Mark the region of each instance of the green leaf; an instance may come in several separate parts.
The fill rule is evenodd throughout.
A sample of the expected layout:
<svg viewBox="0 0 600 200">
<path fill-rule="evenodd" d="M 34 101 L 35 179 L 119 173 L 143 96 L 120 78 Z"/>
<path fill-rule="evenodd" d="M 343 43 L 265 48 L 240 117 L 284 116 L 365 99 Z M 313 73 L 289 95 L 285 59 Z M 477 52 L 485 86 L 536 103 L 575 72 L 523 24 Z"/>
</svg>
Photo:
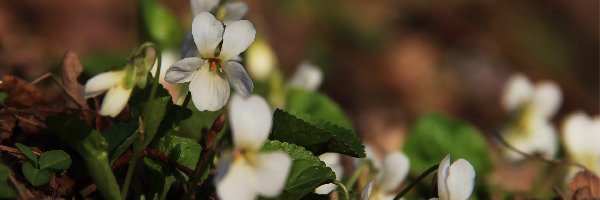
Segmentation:
<svg viewBox="0 0 600 200">
<path fill-rule="evenodd" d="M 14 189 L 11 185 L 8 184 L 7 180 L 10 173 L 10 168 L 6 167 L 8 166 L 0 165 L 0 199 L 12 199 L 16 197 L 16 193 Z"/>
<path fill-rule="evenodd" d="M 175 161 L 189 168 L 194 169 L 197 162 L 199 158 L 202 147 L 194 140 L 187 138 L 176 136 L 170 135 L 166 135 L 159 140 L 152 148 L 163 153 L 167 156 L 170 160 Z M 153 168 L 157 169 L 161 171 L 166 175 L 172 175 L 174 171 L 172 167 L 160 166 L 155 162 L 146 162 Z M 148 159 L 146 160 L 155 161 L 152 159 Z"/>
<path fill-rule="evenodd" d="M 39 169 L 34 166 L 31 162 L 24 162 L 22 166 L 22 170 L 23 174 L 28 181 L 30 183 L 34 186 L 39 186 L 47 184 L 53 176 L 53 172 L 49 170 L 45 169 Z"/>
<path fill-rule="evenodd" d="M 340 107 L 332 100 L 327 96 L 318 92 L 308 90 L 304 89 L 294 89 L 289 92 L 286 106 L 286 110 L 292 111 L 292 113 L 300 113 L 307 114 L 312 117 L 324 120 L 325 119 L 333 124 L 340 126 L 347 129 L 353 129 L 350 121 Z"/>
<path fill-rule="evenodd" d="M 324 121 L 313 119 L 307 116 L 303 116 L 301 119 L 284 111 L 277 109 L 274 114 L 273 132 L 271 138 L 272 139 L 294 144 L 301 146 L 312 152 L 316 155 L 319 155 L 328 152 L 333 152 L 347 155 L 355 157 L 365 157 L 364 147 L 359 139 L 352 131 Z M 307 121 L 302 119 L 310 119 Z"/>
<path fill-rule="evenodd" d="M 15 145 L 19 150 L 28 160 L 34 164 L 34 166 L 38 166 L 38 158 L 34 153 L 32 149 L 27 146 L 20 143 L 15 143 Z"/>
<path fill-rule="evenodd" d="M 121 199 L 120 191 L 113 173 L 108 161 L 107 144 L 100 133 L 87 124 L 80 120 L 65 116 L 55 115 L 46 117 L 46 124 L 49 130 L 74 149 L 81 155 L 98 189 L 105 199 Z"/>
<path fill-rule="evenodd" d="M 176 135 L 187 137 L 197 140 L 201 138 L 202 134 L 208 131 L 212 125 L 215 119 L 227 109 L 223 108 L 214 112 L 206 111 L 198 111 L 195 107 L 191 101 L 188 107 L 191 111 L 191 116 L 183 120 L 179 124 L 179 130 Z M 226 130 L 225 126 L 222 131 Z"/>
<path fill-rule="evenodd" d="M 107 150 L 110 156 L 111 160 L 115 159 L 123 153 L 124 153 L 127 148 L 132 144 L 135 138 L 134 135 L 137 129 L 138 125 L 137 120 L 132 120 L 128 123 L 121 123 L 115 124 L 102 130 L 102 135 L 105 139 L 108 144 Z"/>
<path fill-rule="evenodd" d="M 39 159 L 39 168 L 42 169 L 46 169 L 58 171 L 65 170 L 69 168 L 71 164 L 71 159 L 69 155 L 65 152 L 61 150 L 50 150 L 41 155 Z"/>
<path fill-rule="evenodd" d="M 0 101 L 4 101 L 8 96 L 8 94 L 4 92 L 0 92 Z"/>
<path fill-rule="evenodd" d="M 163 49 L 167 47 L 176 47 L 181 42 L 183 34 L 182 28 L 180 26 L 178 21 L 172 12 L 164 6 L 154 0 L 141 0 L 139 1 L 143 22 L 146 29 L 147 33 L 151 40 L 157 43 L 159 47 Z"/>
<path fill-rule="evenodd" d="M 201 150 L 201 146 L 194 140 L 187 138 L 170 135 L 166 135 L 159 140 L 152 148 L 165 154 L 169 160 L 175 161 L 191 169 L 195 169 L 195 166 L 199 158 Z M 188 178 L 185 174 L 176 170 L 173 166 L 166 164 L 162 161 L 147 157 L 144 160 L 145 165 L 151 170 L 147 177 L 151 182 L 145 190 L 148 196 L 159 196 L 166 195 L 163 193 L 167 192 L 170 186 L 176 179 L 183 180 L 187 180 Z"/>
<path fill-rule="evenodd" d="M 311 192 L 320 185 L 332 182 L 336 178 L 335 173 L 320 160 L 310 152 L 301 147 L 296 145 L 278 141 L 266 141 L 261 150 L 265 152 L 280 151 L 287 153 L 289 155 L 293 162 L 288 176 L 286 185 L 279 197 L 272 199 L 299 199 Z"/>
<path fill-rule="evenodd" d="M 473 166 L 479 177 L 483 177 L 491 170 L 492 164 L 490 160 L 490 154 L 487 143 L 480 132 L 474 127 L 464 122 L 446 117 L 438 114 L 428 114 L 418 120 L 408 135 L 404 148 L 407 155 L 411 162 L 411 170 L 421 173 L 431 166 L 439 163 L 447 154 L 451 154 L 453 160 L 463 158 L 469 161 Z"/>
</svg>

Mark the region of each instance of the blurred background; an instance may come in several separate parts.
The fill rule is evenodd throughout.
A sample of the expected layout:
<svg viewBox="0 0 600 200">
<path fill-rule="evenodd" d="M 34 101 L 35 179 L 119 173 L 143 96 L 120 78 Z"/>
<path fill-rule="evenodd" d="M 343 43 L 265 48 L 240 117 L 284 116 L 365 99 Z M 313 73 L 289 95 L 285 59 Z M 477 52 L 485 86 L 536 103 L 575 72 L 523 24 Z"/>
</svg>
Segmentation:
<svg viewBox="0 0 600 200">
<path fill-rule="evenodd" d="M 580 110 L 592 115 L 598 115 L 600 110 L 599 1 L 591 0 L 566 1 L 562 0 L 453 0 L 447 1 L 417 0 L 383 0 L 375 1 L 353 0 L 249 0 L 248 19 L 252 21 L 257 30 L 257 39 L 267 43 L 273 50 L 279 67 L 289 78 L 303 61 L 308 61 L 324 70 L 324 80 L 319 89 L 337 102 L 348 116 L 361 138 L 379 153 L 394 151 L 402 147 L 406 135 L 413 127 L 418 118 L 427 113 L 434 112 L 470 122 L 483 133 L 488 143 L 494 145 L 492 135 L 507 122 L 509 115 L 502 108 L 500 100 L 507 78 L 515 72 L 523 72 L 534 82 L 549 80 L 557 82 L 563 93 L 563 103 L 553 121 L 558 127 L 567 114 Z M 59 71 L 61 60 L 67 50 L 77 53 L 83 61 L 85 72 L 82 82 L 90 76 L 114 67 L 121 67 L 127 56 L 142 42 L 152 40 L 164 49 L 179 49 L 193 19 L 188 0 L 76 0 L 41 1 L 37 0 L 1 0 L 0 5 L 0 75 L 16 75 L 30 82 L 48 72 Z M 496 161 L 497 169 L 491 179 L 492 185 L 505 185 L 516 190 L 528 191 L 536 178 L 524 180 L 524 176 L 539 175 L 540 164 L 532 167 L 512 166 L 507 171 Z"/>
<path fill-rule="evenodd" d="M 410 123 L 424 113 L 434 111 L 470 121 L 488 135 L 502 125 L 508 115 L 502 111 L 499 100 L 505 80 L 514 72 L 524 72 L 534 81 L 548 79 L 557 81 L 564 93 L 563 104 L 556 120 L 570 112 L 581 109 L 590 114 L 598 114 L 600 82 L 598 1 L 526 0 L 488 0 L 484 1 L 456 0 L 440 2 L 427 0 L 387 0 L 373 1 L 351 0 L 250 0 L 248 17 L 254 24 L 260 37 L 264 38 L 273 48 L 280 68 L 289 76 L 304 59 L 324 69 L 325 77 L 320 89 L 338 102 L 354 123 L 361 137 L 384 151 L 396 149 L 400 145 Z M 147 39 L 140 9 L 136 1 L 108 0 L 61 0 L 49 1 L 27 0 L 0 0 L 0 75 L 17 75 L 29 81 L 58 67 L 61 58 L 68 49 L 82 56 L 88 76 L 118 65 L 138 44 Z M 171 35 L 173 44 L 179 45 L 185 32 L 190 31 L 192 15 L 187 0 L 160 1 L 176 20 L 171 23 L 181 31 Z"/>
</svg>

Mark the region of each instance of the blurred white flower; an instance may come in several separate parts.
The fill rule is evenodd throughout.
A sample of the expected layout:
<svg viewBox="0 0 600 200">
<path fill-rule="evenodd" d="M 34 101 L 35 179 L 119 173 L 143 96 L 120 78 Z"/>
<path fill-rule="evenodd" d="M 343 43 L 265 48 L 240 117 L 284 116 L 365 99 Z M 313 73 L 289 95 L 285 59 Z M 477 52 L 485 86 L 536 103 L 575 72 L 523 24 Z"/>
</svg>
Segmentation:
<svg viewBox="0 0 600 200">
<path fill-rule="evenodd" d="M 165 77 L 166 81 L 172 83 L 179 83 L 190 82 L 189 89 L 192 95 L 192 100 L 197 109 L 201 111 L 207 110 L 212 111 L 220 110 L 226 103 L 230 94 L 230 85 L 239 94 L 243 96 L 247 96 L 251 94 L 253 88 L 253 84 L 247 73 L 241 64 L 233 59 L 246 49 L 253 42 L 256 32 L 251 22 L 246 20 L 236 21 L 232 23 L 225 28 L 221 22 L 217 21 L 213 15 L 207 12 L 199 13 L 194 19 L 192 26 L 192 32 L 194 41 L 198 47 L 199 57 L 195 57 L 185 58 L 173 64 L 167 71 Z M 218 47 L 222 40 L 222 45 L 219 52 Z"/>
<path fill-rule="evenodd" d="M 262 97 L 254 95 L 245 99 L 237 95 L 233 95 L 229 108 L 229 115 L 234 147 L 233 152 L 233 156 L 227 157 L 223 157 L 220 162 L 217 171 L 216 186 L 219 197 L 224 200 L 238 200 L 255 199 L 257 195 L 268 197 L 275 197 L 280 194 L 285 185 L 292 161 L 288 155 L 282 152 L 258 152 L 263 143 L 267 138 L 272 126 L 272 112 L 268 104 Z"/>
<path fill-rule="evenodd" d="M 248 5 L 244 2 L 227 2 L 222 9 L 218 10 L 216 15 L 219 16 L 219 19 L 222 20 L 225 25 L 228 25 L 235 21 L 240 20 L 247 13 L 248 9 Z M 193 14 L 195 15 L 199 14 L 203 12 L 210 12 L 218 6 L 220 0 L 190 0 L 190 3 Z"/>
<path fill-rule="evenodd" d="M 277 65 L 277 60 L 273 51 L 266 40 L 258 37 L 252 45 L 248 49 L 246 54 L 247 62 L 247 67 L 248 71 L 254 80 L 266 81 L 275 70 Z"/>
<path fill-rule="evenodd" d="M 336 153 L 326 153 L 319 156 L 319 159 L 324 162 L 326 166 L 332 169 L 336 176 L 336 180 L 340 180 L 343 174 L 343 169 L 340 161 L 341 159 L 340 155 Z M 320 194 L 327 194 L 336 189 L 337 187 L 336 185 L 332 183 L 327 183 L 329 184 L 322 185 L 318 187 L 315 189 L 315 193 Z"/>
<path fill-rule="evenodd" d="M 589 170 L 597 175 L 600 175 L 600 117 L 598 116 L 593 118 L 580 111 L 570 115 L 564 120 L 562 128 L 564 143 L 567 153 L 572 160 L 584 166 Z M 569 179 L 582 169 L 573 168 L 569 173 L 567 178 Z"/>
<path fill-rule="evenodd" d="M 288 85 L 293 88 L 301 88 L 313 91 L 318 89 L 322 82 L 323 78 L 323 72 L 317 67 L 305 61 L 301 64 L 293 75 L 290 79 Z"/>
<path fill-rule="evenodd" d="M 409 170 L 409 160 L 403 153 L 399 152 L 394 152 L 387 155 L 383 161 L 382 166 L 374 180 L 369 183 L 363 190 L 361 195 L 361 199 L 364 200 L 370 199 L 375 200 L 382 200 L 393 199 L 396 195 L 393 191 L 400 185 L 407 175 Z"/>
<path fill-rule="evenodd" d="M 161 52 L 161 70 L 159 80 L 160 84 L 168 91 L 172 98 L 173 102 L 176 102 L 177 99 L 180 94 L 179 94 L 181 86 L 180 84 L 173 84 L 165 81 L 164 78 L 167 71 L 169 67 L 178 61 L 179 55 L 176 50 L 171 49 L 167 49 Z M 157 61 L 153 66 L 150 72 L 153 77 L 156 75 L 156 69 L 158 66 Z"/>
<path fill-rule="evenodd" d="M 546 157 L 553 157 L 556 153 L 558 146 L 556 131 L 550 122 L 551 118 L 557 111 L 561 103 L 562 97 L 559 87 L 554 82 L 544 81 L 534 85 L 522 74 L 515 74 L 509 79 L 502 98 L 502 102 L 505 109 L 511 113 L 511 119 L 509 123 L 502 132 L 508 142 L 513 146 L 521 151 L 531 154 L 538 153 Z M 516 152 L 506 149 L 505 154 L 509 159 L 515 161 L 525 158 Z"/>
<path fill-rule="evenodd" d="M 106 92 L 103 102 L 99 111 L 100 115 L 114 117 L 120 113 L 126 105 L 131 95 L 132 90 L 135 83 L 127 80 L 127 72 L 123 69 L 118 71 L 113 71 L 101 73 L 93 77 L 87 81 L 84 87 L 84 94 L 85 98 L 91 98 Z"/>
<path fill-rule="evenodd" d="M 467 200 L 471 195 L 474 187 L 475 179 L 475 172 L 473 167 L 468 161 L 463 159 L 459 159 L 450 165 L 451 160 L 448 154 L 441 162 L 438 168 L 437 173 L 437 184 L 439 200 Z M 438 199 L 437 197 L 432 199 Z"/>
</svg>

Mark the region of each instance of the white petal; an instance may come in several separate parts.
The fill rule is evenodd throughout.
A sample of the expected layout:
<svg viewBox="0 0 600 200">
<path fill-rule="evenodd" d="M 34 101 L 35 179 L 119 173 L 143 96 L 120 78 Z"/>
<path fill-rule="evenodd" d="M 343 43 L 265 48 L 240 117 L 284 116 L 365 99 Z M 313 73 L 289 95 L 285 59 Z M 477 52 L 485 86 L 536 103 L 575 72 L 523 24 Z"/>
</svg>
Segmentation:
<svg viewBox="0 0 600 200">
<path fill-rule="evenodd" d="M 447 187 L 446 180 L 447 178 L 450 165 L 450 155 L 447 155 L 441 162 L 439 165 L 437 172 L 437 177 L 438 193 L 439 199 L 446 200 L 448 200 L 449 196 L 448 185 Z"/>
<path fill-rule="evenodd" d="M 215 50 L 219 43 L 221 42 L 224 29 L 222 23 L 215 19 L 213 15 L 207 12 L 203 12 L 195 16 L 193 20 L 192 29 L 193 38 L 200 54 L 204 58 L 210 58 L 214 57 Z"/>
<path fill-rule="evenodd" d="M 373 186 L 373 182 L 372 181 L 368 183 L 363 189 L 361 193 L 361 200 L 369 200 L 369 198 L 371 194 Z"/>
<path fill-rule="evenodd" d="M 229 82 L 216 72 L 209 71 L 209 66 L 206 64 L 200 67 L 197 71 L 195 76 L 192 79 L 189 86 L 190 91 L 192 96 L 192 100 L 194 104 L 199 111 L 205 111 L 203 110 L 214 111 L 218 110 L 226 104 L 230 94 Z"/>
<path fill-rule="evenodd" d="M 108 90 L 103 100 L 99 113 L 104 116 L 108 116 L 113 117 L 117 116 L 123 109 L 126 106 L 131 94 L 133 88 L 125 89 L 122 84 L 118 84 L 118 85 Z"/>
<path fill-rule="evenodd" d="M 521 74 L 522 73 L 518 73 L 511 76 L 507 82 L 503 93 L 502 100 L 504 108 L 509 111 L 515 110 L 517 108 L 523 103 L 527 101 L 531 97 L 532 87 L 530 82 L 525 75 Z"/>
<path fill-rule="evenodd" d="M 315 189 L 315 193 L 318 194 L 328 194 L 333 191 L 337 189 L 337 185 L 336 185 L 332 183 L 328 183 L 320 186 Z"/>
<path fill-rule="evenodd" d="M 463 159 L 459 159 L 453 163 L 450 167 L 448 172 L 448 176 L 446 180 L 447 188 L 448 186 L 450 200 L 466 200 L 470 197 L 473 190 L 475 178 L 475 172 L 471 164 L 467 161 Z M 440 195 L 441 200 L 442 199 Z"/>
<path fill-rule="evenodd" d="M 409 161 L 407 157 L 403 153 L 399 152 L 395 152 L 388 154 L 384 160 L 383 166 L 382 173 L 380 173 L 381 177 L 379 179 L 379 185 L 384 192 L 392 192 L 397 188 L 407 175 L 409 170 Z"/>
<path fill-rule="evenodd" d="M 220 57 L 222 61 L 228 61 L 235 57 L 248 48 L 253 41 L 255 36 L 256 31 L 251 22 L 246 20 L 242 20 L 240 21 L 236 21 L 227 26 L 223 35 L 223 42 L 219 58 Z"/>
<path fill-rule="evenodd" d="M 235 91 L 238 94 L 244 97 L 248 96 L 252 93 L 253 87 L 253 83 L 249 76 L 242 65 L 235 61 L 228 61 L 225 65 L 225 70 L 228 77 L 229 82 L 231 86 Z"/>
<path fill-rule="evenodd" d="M 272 112 L 268 104 L 262 97 L 255 95 L 245 98 L 234 94 L 229 105 L 229 112 L 230 124 L 232 131 L 234 144 L 236 148 L 251 149 L 257 150 L 267 138 L 270 132 L 272 125 Z"/>
<path fill-rule="evenodd" d="M 247 13 L 248 9 L 248 5 L 244 2 L 234 2 L 230 3 L 226 3 L 224 7 L 225 7 L 225 15 L 223 19 L 225 25 L 228 25 L 235 21 L 240 20 Z"/>
<path fill-rule="evenodd" d="M 216 185 L 217 193 L 222 200 L 252 200 L 256 198 L 256 191 L 255 187 L 258 182 L 254 169 L 249 165 L 242 161 L 237 161 L 232 164 L 226 172 L 219 171 L 219 173 L 225 173 L 225 175 L 218 175 L 224 177 L 217 181 Z"/>
<path fill-rule="evenodd" d="M 256 187 L 257 192 L 262 196 L 269 197 L 275 197 L 279 195 L 285 186 L 288 175 L 292 162 L 290 158 L 287 154 L 280 152 L 270 152 L 268 153 L 260 153 L 258 156 L 258 162 L 255 168 L 256 175 L 258 181 Z"/>
<path fill-rule="evenodd" d="M 543 120 L 531 120 L 532 127 L 533 133 L 530 139 L 530 141 L 534 144 L 535 148 L 533 153 L 539 153 L 543 156 L 547 158 L 553 158 L 558 150 L 558 142 L 555 129 L 553 125 L 549 121 Z"/>
<path fill-rule="evenodd" d="M 199 58 L 195 57 L 191 57 L 189 58 L 185 58 L 172 64 L 167 70 L 164 78 L 166 82 L 173 83 L 183 83 L 191 81 L 195 74 L 198 69 L 203 65 L 204 65 L 205 61 Z"/>
<path fill-rule="evenodd" d="M 562 101 L 562 97 L 559 86 L 555 83 L 547 81 L 537 84 L 533 93 L 532 105 L 533 111 L 541 116 L 547 117 L 551 117 L 558 109 Z"/>
<path fill-rule="evenodd" d="M 323 79 L 323 74 L 321 70 L 315 66 L 309 63 L 303 62 L 291 78 L 289 84 L 291 87 L 302 88 L 313 91 L 317 89 L 320 86 Z"/>
<path fill-rule="evenodd" d="M 219 1 L 220 0 L 190 0 L 190 6 L 192 10 L 193 14 L 198 14 L 204 12 L 209 12 L 215 8 L 218 5 Z"/>
<path fill-rule="evenodd" d="M 122 79 L 125 74 L 124 71 L 112 71 L 108 72 L 101 73 L 93 77 L 87 81 L 84 87 L 84 96 L 87 98 L 94 97 L 121 83 Z"/>
</svg>

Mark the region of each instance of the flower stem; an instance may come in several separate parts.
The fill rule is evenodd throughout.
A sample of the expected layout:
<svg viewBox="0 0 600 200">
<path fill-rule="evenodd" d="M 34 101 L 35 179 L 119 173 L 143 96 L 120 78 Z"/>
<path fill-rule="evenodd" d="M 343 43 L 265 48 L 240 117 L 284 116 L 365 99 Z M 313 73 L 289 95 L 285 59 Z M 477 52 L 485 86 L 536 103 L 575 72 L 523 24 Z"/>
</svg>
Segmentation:
<svg viewBox="0 0 600 200">
<path fill-rule="evenodd" d="M 341 195 L 341 200 L 349 200 L 349 196 L 348 191 L 345 185 L 339 181 L 338 180 L 334 180 L 333 183 L 338 186 L 338 191 Z"/>
<path fill-rule="evenodd" d="M 355 183 L 358 179 L 362 173 L 362 172 L 365 168 L 369 166 L 369 162 L 365 159 L 362 159 L 359 164 L 356 168 L 353 173 L 350 177 L 346 182 L 345 185 L 349 186 L 351 189 Z"/>
<path fill-rule="evenodd" d="M 155 97 L 157 88 L 158 88 L 161 69 L 161 53 L 159 49 L 152 43 L 144 43 L 139 49 L 141 52 L 144 48 L 151 47 L 156 50 L 157 64 L 156 72 L 152 82 L 153 82 L 149 97 L 147 101 L 146 105 L 142 114 L 142 119 L 140 127 L 140 134 L 137 139 L 134 143 L 132 160 L 128 168 L 125 180 L 121 191 L 121 195 L 124 199 L 126 198 L 133 174 L 134 174 L 137 162 L 140 157 L 141 151 L 149 145 L 153 138 L 152 138 L 155 134 L 149 137 L 148 135 L 143 133 L 145 129 L 144 127 L 147 123 L 147 119 L 149 118 L 149 114 L 152 113 L 152 107 L 149 102 L 151 102 Z"/>
<path fill-rule="evenodd" d="M 396 196 L 395 195 L 394 200 L 397 200 L 401 198 L 407 193 L 419 182 L 431 173 L 437 170 L 439 165 L 434 165 L 429 168 L 418 177 L 405 188 Z"/>
</svg>

